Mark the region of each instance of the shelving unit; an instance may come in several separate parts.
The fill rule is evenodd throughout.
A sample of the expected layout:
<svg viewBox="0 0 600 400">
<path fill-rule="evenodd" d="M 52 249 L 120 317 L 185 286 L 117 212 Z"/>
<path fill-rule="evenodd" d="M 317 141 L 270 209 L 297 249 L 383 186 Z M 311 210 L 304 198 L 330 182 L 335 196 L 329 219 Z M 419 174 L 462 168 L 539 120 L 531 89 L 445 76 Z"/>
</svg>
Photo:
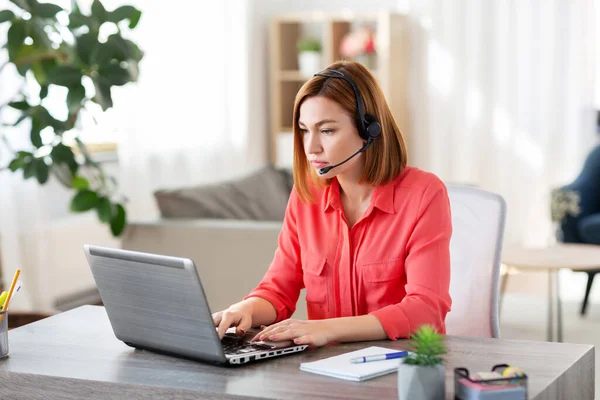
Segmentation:
<svg viewBox="0 0 600 400">
<path fill-rule="evenodd" d="M 375 30 L 376 40 L 376 54 L 372 71 L 380 83 L 393 114 L 408 142 L 407 109 L 407 97 L 408 33 L 407 20 L 405 15 L 389 12 L 361 13 L 335 13 L 308 12 L 279 15 L 274 17 L 271 24 L 270 38 L 270 160 L 274 165 L 290 167 L 292 163 L 293 138 L 292 127 L 293 106 L 296 94 L 301 87 L 312 75 L 306 76 L 299 71 L 296 44 L 304 35 L 320 38 L 322 46 L 321 69 L 334 62 L 342 59 L 339 49 L 343 38 L 347 33 L 363 24 L 369 24 Z"/>
</svg>

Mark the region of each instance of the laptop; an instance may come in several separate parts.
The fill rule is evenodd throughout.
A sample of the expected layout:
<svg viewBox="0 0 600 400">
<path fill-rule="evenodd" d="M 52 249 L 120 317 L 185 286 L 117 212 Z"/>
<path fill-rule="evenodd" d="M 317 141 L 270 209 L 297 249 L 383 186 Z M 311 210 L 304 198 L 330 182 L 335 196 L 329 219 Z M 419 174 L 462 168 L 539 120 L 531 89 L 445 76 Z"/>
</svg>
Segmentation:
<svg viewBox="0 0 600 400">
<path fill-rule="evenodd" d="M 134 348 L 221 365 L 234 365 L 304 351 L 308 345 L 295 345 L 293 341 L 281 342 L 251 341 L 258 330 L 249 330 L 244 337 L 236 336 L 233 329 L 229 329 L 223 340 L 219 339 L 199 276 L 194 262 L 190 259 L 88 245 L 84 245 L 84 251 L 114 333 L 119 340 Z"/>
</svg>

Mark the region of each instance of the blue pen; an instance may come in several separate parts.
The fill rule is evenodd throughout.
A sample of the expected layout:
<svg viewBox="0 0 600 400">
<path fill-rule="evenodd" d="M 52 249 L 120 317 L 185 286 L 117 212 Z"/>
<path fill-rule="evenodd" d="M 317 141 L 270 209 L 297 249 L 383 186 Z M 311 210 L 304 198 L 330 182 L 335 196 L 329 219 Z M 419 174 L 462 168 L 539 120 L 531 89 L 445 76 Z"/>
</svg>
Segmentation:
<svg viewBox="0 0 600 400">
<path fill-rule="evenodd" d="M 354 358 L 349 361 L 352 363 L 364 363 L 374 361 L 379 361 L 392 359 L 401 358 L 408 356 L 408 351 L 399 351 L 401 352 L 396 352 L 384 354 L 367 356 Z"/>
</svg>

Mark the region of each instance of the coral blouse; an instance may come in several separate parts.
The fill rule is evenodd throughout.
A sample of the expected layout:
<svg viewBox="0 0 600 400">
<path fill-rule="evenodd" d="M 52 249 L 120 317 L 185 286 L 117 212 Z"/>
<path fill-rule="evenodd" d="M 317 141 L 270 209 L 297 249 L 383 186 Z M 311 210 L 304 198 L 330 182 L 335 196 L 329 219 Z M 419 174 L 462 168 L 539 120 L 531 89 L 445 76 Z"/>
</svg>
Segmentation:
<svg viewBox="0 0 600 400">
<path fill-rule="evenodd" d="M 300 290 L 306 288 L 308 319 L 321 319 L 371 314 L 377 318 L 390 339 L 405 338 L 423 324 L 431 324 L 441 333 L 445 333 L 445 318 L 451 306 L 449 291 L 450 277 L 450 260 L 449 247 L 452 230 L 450 205 L 446 187 L 441 180 L 432 174 L 413 167 L 406 167 L 391 183 L 374 188 L 369 206 L 362 217 L 350 228 L 346 222 L 340 197 L 340 188 L 337 179 L 333 178 L 330 185 L 319 191 L 315 203 L 306 204 L 300 200 L 296 191 L 292 190 L 274 258 L 262 281 L 246 298 L 255 296 L 268 300 L 277 312 L 276 322 L 289 318 L 295 310 Z"/>
</svg>

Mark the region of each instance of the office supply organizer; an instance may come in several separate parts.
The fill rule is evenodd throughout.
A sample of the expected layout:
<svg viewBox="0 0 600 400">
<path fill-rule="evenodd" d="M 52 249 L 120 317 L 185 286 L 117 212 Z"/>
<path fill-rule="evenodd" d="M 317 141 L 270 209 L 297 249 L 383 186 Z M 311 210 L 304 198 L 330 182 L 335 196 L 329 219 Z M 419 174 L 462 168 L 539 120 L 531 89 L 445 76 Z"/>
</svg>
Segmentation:
<svg viewBox="0 0 600 400">
<path fill-rule="evenodd" d="M 460 367 L 454 369 L 455 399 L 466 400 L 485 399 L 497 396 L 501 392 L 504 394 L 503 399 L 528 399 L 528 378 L 527 374 L 519 370 L 520 374 L 518 376 L 514 376 L 484 379 L 471 376 L 468 369 Z M 491 372 L 497 372 L 502 376 L 506 370 L 510 371 L 511 367 L 507 364 L 497 364 L 492 367 Z"/>
</svg>

